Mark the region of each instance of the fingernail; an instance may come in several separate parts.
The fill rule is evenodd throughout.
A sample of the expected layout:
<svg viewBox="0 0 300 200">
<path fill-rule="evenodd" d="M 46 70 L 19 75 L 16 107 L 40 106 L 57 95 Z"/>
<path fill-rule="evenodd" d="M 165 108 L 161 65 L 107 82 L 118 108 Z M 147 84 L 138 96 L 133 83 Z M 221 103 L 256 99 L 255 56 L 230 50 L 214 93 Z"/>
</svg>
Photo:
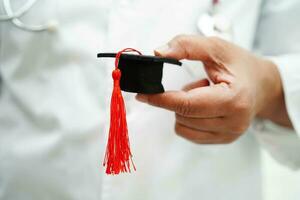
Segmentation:
<svg viewBox="0 0 300 200">
<path fill-rule="evenodd" d="M 136 97 L 137 100 L 144 103 L 147 103 L 148 99 L 147 101 L 147 96 L 142 94 L 137 94 Z"/>
<path fill-rule="evenodd" d="M 155 49 L 155 53 L 159 55 L 163 55 L 168 53 L 170 50 L 170 46 L 167 44 L 164 45 L 159 47 Z"/>
</svg>

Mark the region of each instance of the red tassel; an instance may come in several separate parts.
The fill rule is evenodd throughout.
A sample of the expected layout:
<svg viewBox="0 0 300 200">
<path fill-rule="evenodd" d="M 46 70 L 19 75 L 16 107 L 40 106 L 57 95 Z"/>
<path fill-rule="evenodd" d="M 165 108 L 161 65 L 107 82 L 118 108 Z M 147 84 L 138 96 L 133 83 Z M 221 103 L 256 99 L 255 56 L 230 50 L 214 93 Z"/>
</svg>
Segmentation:
<svg viewBox="0 0 300 200">
<path fill-rule="evenodd" d="M 121 72 L 118 68 L 119 61 L 120 57 L 123 52 L 131 52 L 133 51 L 141 54 L 140 52 L 131 48 L 127 48 L 117 53 L 115 63 L 115 69 L 112 73 L 114 84 L 111 100 L 111 109 L 110 126 L 109 135 L 103 166 L 106 166 L 106 174 L 118 174 L 121 172 L 131 172 L 131 164 L 134 170 L 136 170 L 135 166 L 132 160 L 132 156 L 130 148 L 127 125 L 126 116 L 126 112 L 123 97 L 121 92 L 120 85 Z"/>
</svg>

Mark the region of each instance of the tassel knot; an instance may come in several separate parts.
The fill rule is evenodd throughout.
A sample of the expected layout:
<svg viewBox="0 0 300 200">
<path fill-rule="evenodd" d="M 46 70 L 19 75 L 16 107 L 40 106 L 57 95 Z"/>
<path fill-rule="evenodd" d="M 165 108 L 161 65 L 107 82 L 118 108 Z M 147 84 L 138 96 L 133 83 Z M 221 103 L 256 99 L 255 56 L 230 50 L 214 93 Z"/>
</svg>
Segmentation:
<svg viewBox="0 0 300 200">
<path fill-rule="evenodd" d="M 115 71 L 114 69 L 112 73 L 112 77 L 114 81 L 114 83 L 115 83 L 119 81 L 120 81 L 121 75 L 121 71 L 119 69 L 115 69 Z"/>
</svg>

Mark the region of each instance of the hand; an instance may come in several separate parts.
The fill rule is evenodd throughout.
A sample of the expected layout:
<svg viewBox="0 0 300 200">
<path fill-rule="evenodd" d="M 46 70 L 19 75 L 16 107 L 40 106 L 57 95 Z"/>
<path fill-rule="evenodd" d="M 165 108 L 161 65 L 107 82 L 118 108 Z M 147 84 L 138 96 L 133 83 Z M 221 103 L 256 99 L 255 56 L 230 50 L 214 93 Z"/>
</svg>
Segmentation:
<svg viewBox="0 0 300 200">
<path fill-rule="evenodd" d="M 196 143 L 207 144 L 221 144 L 230 143 L 234 141 L 245 132 L 252 120 L 257 115 L 267 118 L 274 118 L 275 113 L 284 113 L 282 117 L 276 120 L 290 125 L 285 108 L 281 82 L 279 74 L 275 65 L 271 62 L 258 57 L 247 51 L 235 45 L 220 39 L 214 37 L 188 36 L 181 35 L 176 37 L 165 46 L 155 51 L 156 55 L 164 57 L 170 57 L 178 59 L 186 59 L 202 61 L 208 76 L 212 83 L 210 86 L 208 80 L 202 80 L 189 84 L 181 91 L 170 91 L 160 94 L 150 95 L 138 94 L 137 99 L 142 102 L 169 110 L 175 112 L 176 116 L 175 130 L 177 134 Z"/>
</svg>

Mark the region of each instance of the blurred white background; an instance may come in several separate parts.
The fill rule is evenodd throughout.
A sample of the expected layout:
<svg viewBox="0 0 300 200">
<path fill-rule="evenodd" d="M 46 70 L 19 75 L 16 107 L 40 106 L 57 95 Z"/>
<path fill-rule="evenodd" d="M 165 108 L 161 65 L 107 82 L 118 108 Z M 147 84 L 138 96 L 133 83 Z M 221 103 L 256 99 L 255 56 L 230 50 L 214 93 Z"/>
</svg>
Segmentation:
<svg viewBox="0 0 300 200">
<path fill-rule="evenodd" d="M 264 200 L 300 200 L 300 171 L 295 171 L 288 168 L 279 164 L 266 152 L 263 149 L 262 163 L 263 171 L 262 169 L 263 175 L 263 182 Z"/>
</svg>

